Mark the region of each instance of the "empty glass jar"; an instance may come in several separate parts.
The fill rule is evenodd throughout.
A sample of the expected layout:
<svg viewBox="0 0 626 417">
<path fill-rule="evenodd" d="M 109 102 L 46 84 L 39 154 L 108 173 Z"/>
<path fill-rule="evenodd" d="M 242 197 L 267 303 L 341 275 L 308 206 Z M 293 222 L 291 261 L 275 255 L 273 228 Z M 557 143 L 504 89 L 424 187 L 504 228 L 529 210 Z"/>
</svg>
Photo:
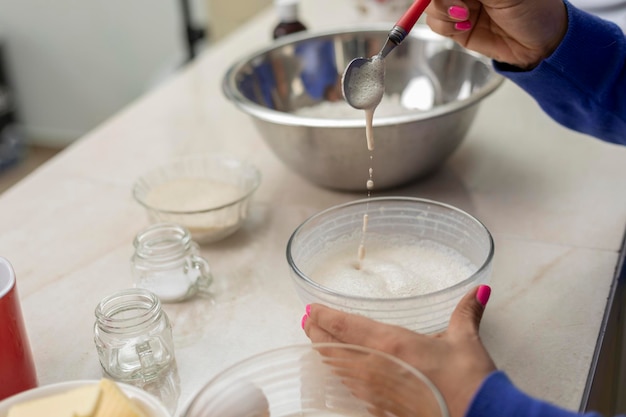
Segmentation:
<svg viewBox="0 0 626 417">
<path fill-rule="evenodd" d="M 193 241 L 188 230 L 182 226 L 171 223 L 159 223 L 151 226 L 139 233 L 134 240 L 135 252 L 131 260 L 131 267 L 136 287 L 148 289 L 157 295 L 164 302 L 174 302 L 186 300 L 200 291 L 207 292 L 212 281 L 212 277 L 208 262 L 200 256 L 197 243 Z"/>
<path fill-rule="evenodd" d="M 170 411 L 175 410 L 180 392 L 180 383 L 175 358 L 171 325 L 167 314 L 162 310 L 159 298 L 154 294 L 144 289 L 135 288 L 123 290 L 106 297 L 99 303 L 95 311 L 94 339 L 103 373 L 114 380 L 137 386 L 160 398 Z"/>
</svg>

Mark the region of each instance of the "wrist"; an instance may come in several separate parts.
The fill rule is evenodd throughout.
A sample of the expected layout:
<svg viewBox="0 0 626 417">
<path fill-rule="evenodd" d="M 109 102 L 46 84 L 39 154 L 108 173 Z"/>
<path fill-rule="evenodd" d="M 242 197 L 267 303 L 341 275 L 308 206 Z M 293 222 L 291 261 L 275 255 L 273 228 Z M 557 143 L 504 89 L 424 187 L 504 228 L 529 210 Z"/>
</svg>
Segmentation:
<svg viewBox="0 0 626 417">
<path fill-rule="evenodd" d="M 523 71 L 529 71 L 535 68 L 552 55 L 558 48 L 567 34 L 569 21 L 568 10 L 565 2 L 561 0 L 549 1 L 545 0 L 545 8 L 539 9 L 526 18 L 525 24 L 520 27 L 516 27 L 512 33 L 524 33 L 533 35 L 516 38 L 515 34 L 509 39 L 512 55 L 506 56 L 491 56 L 495 61 L 507 67 L 508 71 L 518 72 Z"/>
<path fill-rule="evenodd" d="M 561 44 L 567 32 L 569 20 L 565 4 L 563 4 L 563 9 L 562 11 L 563 17 L 556 19 L 557 24 L 554 30 L 553 34 L 546 43 L 543 53 L 540 57 L 540 59 L 536 61 L 532 67 L 533 68 L 540 64 L 544 60 L 550 57 L 557 49 Z"/>
<path fill-rule="evenodd" d="M 447 391 L 448 397 L 446 399 L 449 413 L 451 417 L 462 417 L 466 416 L 474 399 L 489 376 L 498 370 L 488 357 L 484 365 L 474 369 L 468 373 L 464 373 L 463 384 L 454 391 Z"/>
</svg>

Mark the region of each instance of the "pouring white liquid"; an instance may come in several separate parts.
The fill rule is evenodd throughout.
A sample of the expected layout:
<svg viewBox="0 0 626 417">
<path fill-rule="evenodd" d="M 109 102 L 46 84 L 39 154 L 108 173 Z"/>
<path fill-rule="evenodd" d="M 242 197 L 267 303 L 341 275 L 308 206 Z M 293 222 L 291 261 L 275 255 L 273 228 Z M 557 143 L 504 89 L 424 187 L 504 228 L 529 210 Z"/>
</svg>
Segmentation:
<svg viewBox="0 0 626 417">
<path fill-rule="evenodd" d="M 385 71 L 384 60 L 380 55 L 376 55 L 369 61 L 363 65 L 354 69 L 348 83 L 344 87 L 350 98 L 350 102 L 354 107 L 364 109 L 365 113 L 367 146 L 371 152 L 374 148 L 373 121 L 374 111 L 381 101 L 384 94 L 384 77 Z"/>
<path fill-rule="evenodd" d="M 373 118 L 375 110 L 383 98 L 384 92 L 384 77 L 385 73 L 384 58 L 380 55 L 376 55 L 360 67 L 353 69 L 348 85 L 343 86 L 350 98 L 351 105 L 355 107 L 364 109 L 365 113 L 367 147 L 371 153 L 374 149 Z M 367 212 L 363 217 L 362 236 L 357 255 L 358 261 L 356 268 L 361 269 L 363 260 L 365 256 L 365 239 L 368 218 Z M 370 165 L 369 172 L 369 177 L 366 183 L 369 198 L 374 187 L 373 174 L 373 169 Z M 370 155 L 370 161 L 374 158 Z"/>
</svg>

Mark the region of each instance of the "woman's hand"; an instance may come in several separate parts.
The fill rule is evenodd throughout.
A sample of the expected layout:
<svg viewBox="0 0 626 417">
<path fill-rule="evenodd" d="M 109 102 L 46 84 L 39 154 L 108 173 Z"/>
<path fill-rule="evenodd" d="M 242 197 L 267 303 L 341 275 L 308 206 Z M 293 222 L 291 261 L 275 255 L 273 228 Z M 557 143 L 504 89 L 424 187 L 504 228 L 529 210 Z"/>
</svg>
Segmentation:
<svg viewBox="0 0 626 417">
<path fill-rule="evenodd" d="M 426 10 L 428 24 L 435 32 L 451 38 L 463 46 L 499 61 L 525 69 L 533 68 L 550 55 L 559 45 L 567 30 L 567 14 L 566 7 L 562 0 L 433 0 Z"/>
<path fill-rule="evenodd" d="M 489 286 L 480 286 L 470 291 L 459 303 L 453 313 L 447 331 L 431 336 L 422 335 L 401 327 L 380 323 L 361 316 L 338 311 L 318 304 L 309 306 L 302 322 L 304 330 L 312 342 L 338 342 L 359 345 L 382 351 L 398 357 L 422 372 L 437 386 L 444 398 L 452 417 L 463 417 L 475 393 L 486 376 L 496 369 L 494 364 L 481 342 L 478 334 L 479 324 L 490 293 Z"/>
</svg>

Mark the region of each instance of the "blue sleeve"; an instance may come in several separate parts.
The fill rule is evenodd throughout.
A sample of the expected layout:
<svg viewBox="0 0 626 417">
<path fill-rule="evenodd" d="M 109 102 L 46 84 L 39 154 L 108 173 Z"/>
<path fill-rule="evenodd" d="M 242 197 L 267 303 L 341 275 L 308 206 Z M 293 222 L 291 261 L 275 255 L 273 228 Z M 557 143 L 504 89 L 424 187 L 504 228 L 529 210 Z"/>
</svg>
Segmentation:
<svg viewBox="0 0 626 417">
<path fill-rule="evenodd" d="M 559 123 L 571 129 L 588 134 L 609 142 L 626 145 L 626 38 L 620 28 L 616 25 L 580 10 L 565 1 L 568 12 L 568 30 L 562 42 L 554 53 L 532 70 L 524 71 L 503 63 L 493 62 L 497 71 L 514 82 L 534 97 L 546 113 Z"/>
<path fill-rule="evenodd" d="M 592 412 L 583 414 L 563 409 L 546 402 L 531 397 L 516 388 L 502 371 L 495 371 L 487 377 L 476 394 L 467 412 L 465 417 L 497 417 L 501 416 L 514 417 L 602 417 L 598 414 Z"/>
</svg>

